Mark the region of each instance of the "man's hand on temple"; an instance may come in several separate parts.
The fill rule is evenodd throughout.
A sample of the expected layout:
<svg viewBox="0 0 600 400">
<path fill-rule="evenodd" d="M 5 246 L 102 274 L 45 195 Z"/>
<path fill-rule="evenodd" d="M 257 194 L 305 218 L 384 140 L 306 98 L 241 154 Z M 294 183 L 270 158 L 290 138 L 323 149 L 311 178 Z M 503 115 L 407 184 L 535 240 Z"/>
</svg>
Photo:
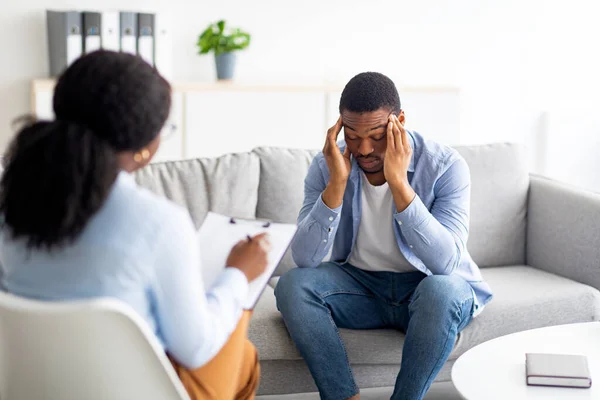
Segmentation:
<svg viewBox="0 0 600 400">
<path fill-rule="evenodd" d="M 407 175 L 412 156 L 412 150 L 407 133 L 402 124 L 394 114 L 389 117 L 387 129 L 387 145 L 384 166 L 384 174 L 393 195 L 396 206 L 398 212 L 401 212 L 408 207 L 416 195 L 409 183 Z"/>
</svg>

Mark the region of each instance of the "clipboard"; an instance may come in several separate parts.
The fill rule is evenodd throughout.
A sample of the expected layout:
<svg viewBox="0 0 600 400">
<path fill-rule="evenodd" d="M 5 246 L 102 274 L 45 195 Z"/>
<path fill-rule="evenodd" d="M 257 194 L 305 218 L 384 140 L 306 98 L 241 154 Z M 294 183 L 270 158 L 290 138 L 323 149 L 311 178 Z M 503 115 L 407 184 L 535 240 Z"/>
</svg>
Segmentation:
<svg viewBox="0 0 600 400">
<path fill-rule="evenodd" d="M 271 249 L 268 256 L 269 260 L 267 267 L 261 275 L 249 284 L 248 296 L 244 304 L 244 310 L 252 310 L 263 292 L 285 253 L 288 249 L 297 229 L 296 224 L 281 224 L 268 221 L 239 219 L 209 212 L 197 233 L 197 237 L 200 248 L 204 286 L 208 292 L 225 268 L 227 258 L 233 246 L 241 240 L 245 240 L 248 236 L 253 236 L 265 232 L 269 233 L 271 244 Z"/>
</svg>

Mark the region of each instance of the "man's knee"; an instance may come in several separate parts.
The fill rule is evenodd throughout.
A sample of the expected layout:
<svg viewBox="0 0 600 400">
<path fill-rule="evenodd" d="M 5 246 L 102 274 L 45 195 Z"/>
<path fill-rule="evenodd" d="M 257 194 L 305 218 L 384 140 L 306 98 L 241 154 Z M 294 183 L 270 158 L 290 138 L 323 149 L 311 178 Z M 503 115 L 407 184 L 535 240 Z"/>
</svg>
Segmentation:
<svg viewBox="0 0 600 400">
<path fill-rule="evenodd" d="M 456 275 L 432 275 L 423 279 L 417 287 L 412 301 L 420 301 L 429 307 L 441 309 L 452 308 L 472 298 L 472 293 L 469 284 L 462 278 Z"/>
<path fill-rule="evenodd" d="M 304 298 L 306 298 L 306 294 L 310 289 L 312 279 L 311 276 L 312 269 L 304 268 L 295 268 L 290 270 L 280 277 L 275 289 L 276 300 L 278 309 L 283 312 L 289 307 L 293 308 L 298 307 Z"/>
</svg>

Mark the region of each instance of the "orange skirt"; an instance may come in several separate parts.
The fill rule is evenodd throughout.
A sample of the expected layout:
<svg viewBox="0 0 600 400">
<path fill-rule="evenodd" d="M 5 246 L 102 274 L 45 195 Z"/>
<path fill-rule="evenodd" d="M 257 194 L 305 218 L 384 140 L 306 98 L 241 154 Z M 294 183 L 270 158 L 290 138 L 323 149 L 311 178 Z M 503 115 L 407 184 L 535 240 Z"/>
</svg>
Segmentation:
<svg viewBox="0 0 600 400">
<path fill-rule="evenodd" d="M 180 365 L 170 356 L 171 363 L 192 400 L 241 400 L 254 399 L 256 390 L 259 384 L 260 370 L 257 352 L 254 346 L 247 338 L 249 320 L 251 315 L 251 311 L 244 311 L 237 327 L 219 353 L 204 366 L 194 369 L 188 369 Z"/>
</svg>

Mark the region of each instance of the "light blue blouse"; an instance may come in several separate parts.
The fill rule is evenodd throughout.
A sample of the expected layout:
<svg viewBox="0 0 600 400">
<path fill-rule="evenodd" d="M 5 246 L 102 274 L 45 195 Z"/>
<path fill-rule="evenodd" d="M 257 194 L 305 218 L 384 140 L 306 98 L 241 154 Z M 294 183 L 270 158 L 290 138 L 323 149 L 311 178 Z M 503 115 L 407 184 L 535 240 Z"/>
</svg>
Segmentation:
<svg viewBox="0 0 600 400">
<path fill-rule="evenodd" d="M 55 301 L 113 296 L 130 305 L 146 320 L 164 347 L 175 359 L 188 368 L 196 368 L 203 365 L 218 353 L 239 321 L 242 310 L 242 303 L 248 293 L 248 283 L 243 273 L 237 269 L 227 268 L 208 292 L 204 290 L 196 231 L 187 211 L 171 202 L 137 186 L 131 175 L 121 171 L 102 209 L 91 219 L 81 235 L 72 245 L 52 251 L 27 249 L 23 239 L 13 240 L 8 227 L 0 228 L 0 281 L 6 291 L 25 297 Z"/>
</svg>

